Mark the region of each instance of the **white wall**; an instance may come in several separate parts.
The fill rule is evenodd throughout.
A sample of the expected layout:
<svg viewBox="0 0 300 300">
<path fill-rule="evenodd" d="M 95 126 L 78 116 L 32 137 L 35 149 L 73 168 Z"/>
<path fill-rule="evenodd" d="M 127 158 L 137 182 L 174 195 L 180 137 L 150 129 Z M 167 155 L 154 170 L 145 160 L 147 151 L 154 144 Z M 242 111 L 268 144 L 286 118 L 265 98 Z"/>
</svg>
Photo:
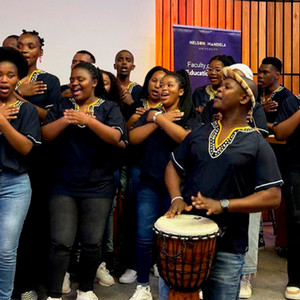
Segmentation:
<svg viewBox="0 0 300 300">
<path fill-rule="evenodd" d="M 127 49 L 134 53 L 136 68 L 131 74 L 131 79 L 142 84 L 147 71 L 155 65 L 155 0 L 27 0 L 11 0 L 2 5 L 0 21 L 1 27 L 0 39 L 1 43 L 5 37 L 11 34 L 20 34 L 22 29 L 31 30 L 36 29 L 45 40 L 44 54 L 40 68 L 59 77 L 62 83 L 67 83 L 70 73 L 70 66 L 73 55 L 78 50 L 87 50 L 94 54 L 97 61 L 97 65 L 101 68 L 115 73 L 113 66 L 115 54 L 122 49 Z"/>
</svg>

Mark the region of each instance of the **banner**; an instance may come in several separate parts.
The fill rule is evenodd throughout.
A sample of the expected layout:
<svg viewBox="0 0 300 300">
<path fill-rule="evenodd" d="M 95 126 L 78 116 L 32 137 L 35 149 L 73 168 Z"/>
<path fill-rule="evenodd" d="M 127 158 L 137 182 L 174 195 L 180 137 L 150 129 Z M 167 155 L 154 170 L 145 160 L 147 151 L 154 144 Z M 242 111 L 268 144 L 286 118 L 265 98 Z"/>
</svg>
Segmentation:
<svg viewBox="0 0 300 300">
<path fill-rule="evenodd" d="M 205 85 L 209 83 L 206 68 L 211 57 L 224 54 L 232 56 L 236 62 L 241 62 L 241 31 L 209 28 L 177 25 L 173 25 L 174 35 L 174 70 L 185 69 L 190 76 L 191 83 L 193 90 L 197 87 Z"/>
</svg>

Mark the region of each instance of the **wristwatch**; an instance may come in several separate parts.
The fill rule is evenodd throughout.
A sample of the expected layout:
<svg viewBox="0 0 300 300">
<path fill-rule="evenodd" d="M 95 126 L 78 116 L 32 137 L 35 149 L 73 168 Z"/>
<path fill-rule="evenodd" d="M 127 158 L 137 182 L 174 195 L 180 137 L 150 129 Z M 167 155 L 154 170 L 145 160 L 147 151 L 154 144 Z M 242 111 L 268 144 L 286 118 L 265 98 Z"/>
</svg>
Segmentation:
<svg viewBox="0 0 300 300">
<path fill-rule="evenodd" d="M 224 213 L 227 213 L 228 211 L 229 205 L 230 203 L 228 199 L 222 199 L 221 201 L 220 199 L 220 204 L 222 208 Z"/>
</svg>

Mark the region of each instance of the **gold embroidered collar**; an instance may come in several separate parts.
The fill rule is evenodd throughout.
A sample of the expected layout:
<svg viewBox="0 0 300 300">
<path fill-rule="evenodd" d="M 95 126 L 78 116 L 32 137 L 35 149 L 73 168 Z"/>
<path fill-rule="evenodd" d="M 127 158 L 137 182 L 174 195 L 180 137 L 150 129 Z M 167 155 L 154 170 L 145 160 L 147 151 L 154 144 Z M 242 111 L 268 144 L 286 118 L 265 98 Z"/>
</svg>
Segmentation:
<svg viewBox="0 0 300 300">
<path fill-rule="evenodd" d="M 216 121 L 212 123 L 213 129 L 209 136 L 208 143 L 208 149 L 209 153 L 212 158 L 216 158 L 220 156 L 228 147 L 231 143 L 232 144 L 235 138 L 239 131 L 240 132 L 249 133 L 255 131 L 252 127 L 248 126 L 244 127 L 237 127 L 232 130 L 224 140 L 223 142 L 219 144 L 219 137 L 222 130 L 222 126 L 220 121 Z"/>
</svg>

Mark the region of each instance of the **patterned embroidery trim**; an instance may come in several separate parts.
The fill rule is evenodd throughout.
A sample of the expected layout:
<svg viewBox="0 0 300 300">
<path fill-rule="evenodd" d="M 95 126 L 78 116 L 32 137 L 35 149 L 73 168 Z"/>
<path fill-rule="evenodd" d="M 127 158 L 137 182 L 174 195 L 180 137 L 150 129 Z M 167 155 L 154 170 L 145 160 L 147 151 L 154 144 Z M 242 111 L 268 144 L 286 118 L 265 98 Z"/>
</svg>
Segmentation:
<svg viewBox="0 0 300 300">
<path fill-rule="evenodd" d="M 23 101 L 19 100 L 16 101 L 9 106 L 19 108 L 25 103 Z"/>
<path fill-rule="evenodd" d="M 273 99 L 273 98 L 277 92 L 281 92 L 279 91 L 283 90 L 284 87 L 283 86 L 279 86 L 278 88 L 273 91 L 271 95 L 271 99 Z M 261 96 L 261 100 L 262 104 L 266 99 L 265 98 L 265 93 L 264 90 Z"/>
<path fill-rule="evenodd" d="M 141 99 L 141 101 L 144 109 L 145 108 L 150 108 L 148 101 L 145 99 Z M 155 107 L 151 107 L 156 109 L 160 109 L 164 106 L 163 105 L 160 101 Z"/>
<path fill-rule="evenodd" d="M 36 82 L 37 80 L 38 75 L 43 74 L 47 73 L 46 72 L 42 70 L 38 69 L 34 71 L 33 71 L 31 75 L 30 76 L 30 82 Z"/>
<path fill-rule="evenodd" d="M 42 70 L 38 69 L 34 71 L 31 74 L 29 80 L 30 78 L 30 82 L 36 82 L 37 80 L 38 75 L 41 74 L 45 74 L 46 72 Z M 18 90 L 18 87 L 22 84 L 22 80 L 20 80 L 16 85 L 15 90 Z"/>
<path fill-rule="evenodd" d="M 249 133 L 255 131 L 254 129 L 249 126 L 245 127 L 239 127 L 232 130 L 226 139 L 219 145 L 217 145 L 218 138 L 221 132 L 222 125 L 221 125 L 220 121 L 216 121 L 212 123 L 213 129 L 209 136 L 208 143 L 208 150 L 210 155 L 212 159 L 219 157 L 228 147 L 233 142 L 235 138 L 239 131 L 240 132 Z"/>
<path fill-rule="evenodd" d="M 214 90 L 211 85 L 207 85 L 205 89 L 206 92 L 209 96 L 209 100 L 213 100 L 217 92 L 217 91 Z"/>
<path fill-rule="evenodd" d="M 89 115 L 94 116 L 94 108 L 96 107 L 100 107 L 105 101 L 104 99 L 100 98 L 97 99 L 97 100 L 88 106 L 88 113 Z M 69 98 L 69 100 L 74 106 L 74 110 L 79 111 L 80 109 L 74 98 Z M 76 125 L 81 128 L 85 128 L 87 126 L 85 125 Z"/>
<path fill-rule="evenodd" d="M 138 86 L 138 83 L 134 82 L 130 82 L 127 87 L 128 91 L 131 93 L 133 89 L 137 84 Z"/>
</svg>

